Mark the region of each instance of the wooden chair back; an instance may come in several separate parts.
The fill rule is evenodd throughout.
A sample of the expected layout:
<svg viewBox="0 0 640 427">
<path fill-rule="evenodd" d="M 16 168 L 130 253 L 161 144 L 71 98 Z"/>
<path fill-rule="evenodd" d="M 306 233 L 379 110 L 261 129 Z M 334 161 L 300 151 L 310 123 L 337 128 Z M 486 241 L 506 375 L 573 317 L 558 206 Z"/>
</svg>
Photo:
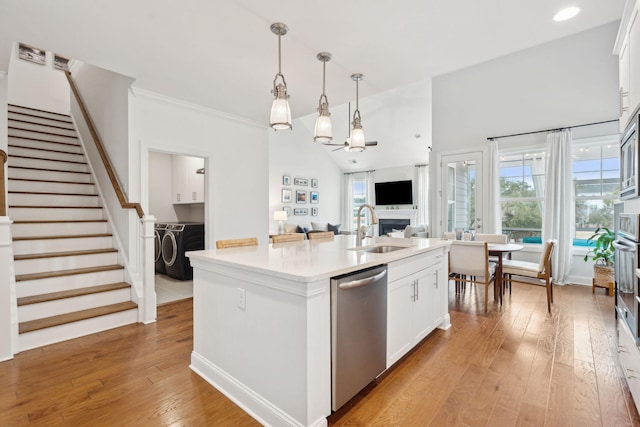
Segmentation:
<svg viewBox="0 0 640 427">
<path fill-rule="evenodd" d="M 258 239 L 254 237 L 250 238 L 246 238 L 227 240 L 220 240 L 216 241 L 216 249 L 222 249 L 235 247 L 254 246 L 258 246 Z"/>
<path fill-rule="evenodd" d="M 551 278 L 551 263 L 552 255 L 554 247 L 554 240 L 549 240 L 544 243 L 541 253 L 541 256 L 539 264 L 538 278 Z"/>
<path fill-rule="evenodd" d="M 271 239 L 272 239 L 272 243 L 292 242 L 293 241 L 303 241 L 305 236 L 303 233 L 293 233 L 289 234 L 273 235 Z"/>
<path fill-rule="evenodd" d="M 308 233 L 308 239 L 310 240 L 323 239 L 333 239 L 334 235 L 334 232 L 330 231 L 325 231 L 327 232 L 320 232 Z"/>
</svg>

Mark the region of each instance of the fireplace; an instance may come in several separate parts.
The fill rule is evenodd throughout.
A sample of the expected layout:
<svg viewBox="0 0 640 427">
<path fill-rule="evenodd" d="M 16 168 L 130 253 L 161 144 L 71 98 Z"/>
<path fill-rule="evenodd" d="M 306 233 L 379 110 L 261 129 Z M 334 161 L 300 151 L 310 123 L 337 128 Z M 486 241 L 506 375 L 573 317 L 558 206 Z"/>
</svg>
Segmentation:
<svg viewBox="0 0 640 427">
<path fill-rule="evenodd" d="M 385 236 L 387 233 L 392 232 L 393 229 L 400 230 L 404 230 L 406 226 L 410 225 L 410 219 L 404 219 L 395 218 L 391 219 L 379 219 L 378 227 L 380 236 Z"/>
</svg>

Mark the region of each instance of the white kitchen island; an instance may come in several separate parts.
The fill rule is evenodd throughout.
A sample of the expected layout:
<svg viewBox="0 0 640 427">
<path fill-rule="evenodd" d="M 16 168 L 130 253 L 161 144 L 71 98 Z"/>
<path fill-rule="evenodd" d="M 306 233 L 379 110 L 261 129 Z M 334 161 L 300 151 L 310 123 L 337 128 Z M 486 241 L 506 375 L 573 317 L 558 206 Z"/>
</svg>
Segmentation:
<svg viewBox="0 0 640 427">
<path fill-rule="evenodd" d="M 330 278 L 383 264 L 388 265 L 387 294 L 387 368 L 437 327 L 445 329 L 450 326 L 447 296 L 447 254 L 450 243 L 439 239 L 398 239 L 386 238 L 364 239 L 363 248 L 382 244 L 407 247 L 388 253 L 373 253 L 355 250 L 355 236 L 338 235 L 332 240 L 316 240 L 217 250 L 206 250 L 187 253 L 194 268 L 194 347 L 191 360 L 192 369 L 264 425 L 283 426 L 325 426 L 331 411 L 331 349 Z"/>
</svg>

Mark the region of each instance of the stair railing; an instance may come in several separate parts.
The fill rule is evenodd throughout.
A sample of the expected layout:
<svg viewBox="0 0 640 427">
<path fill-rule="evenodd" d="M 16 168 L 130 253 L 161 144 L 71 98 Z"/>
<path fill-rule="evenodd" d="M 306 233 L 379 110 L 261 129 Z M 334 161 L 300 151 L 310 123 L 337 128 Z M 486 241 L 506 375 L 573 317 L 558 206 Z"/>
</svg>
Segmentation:
<svg viewBox="0 0 640 427">
<path fill-rule="evenodd" d="M 7 160 L 7 154 L 4 150 L 0 150 L 0 217 L 6 216 L 7 212 L 6 201 L 5 177 L 4 170 L 5 170 L 4 165 Z"/>
<path fill-rule="evenodd" d="M 132 203 L 127 200 L 125 195 L 115 173 L 105 148 L 85 105 L 73 80 L 69 71 L 64 71 L 72 91 L 82 113 L 84 119 L 87 125 L 103 163 L 117 197 L 120 204 L 123 209 L 135 209 L 139 218 L 142 219 L 144 215 L 143 209 L 139 203 Z"/>
</svg>

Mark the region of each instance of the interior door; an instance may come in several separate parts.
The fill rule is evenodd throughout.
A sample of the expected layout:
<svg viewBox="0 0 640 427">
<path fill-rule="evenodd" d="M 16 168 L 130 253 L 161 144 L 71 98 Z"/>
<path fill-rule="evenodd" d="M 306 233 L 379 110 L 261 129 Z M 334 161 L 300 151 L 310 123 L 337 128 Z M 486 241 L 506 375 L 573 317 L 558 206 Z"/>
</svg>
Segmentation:
<svg viewBox="0 0 640 427">
<path fill-rule="evenodd" d="M 442 156 L 441 167 L 442 172 L 441 184 L 441 221 L 442 231 L 468 231 L 483 232 L 482 214 L 483 210 L 483 189 L 482 152 L 471 152 L 459 154 Z"/>
</svg>

